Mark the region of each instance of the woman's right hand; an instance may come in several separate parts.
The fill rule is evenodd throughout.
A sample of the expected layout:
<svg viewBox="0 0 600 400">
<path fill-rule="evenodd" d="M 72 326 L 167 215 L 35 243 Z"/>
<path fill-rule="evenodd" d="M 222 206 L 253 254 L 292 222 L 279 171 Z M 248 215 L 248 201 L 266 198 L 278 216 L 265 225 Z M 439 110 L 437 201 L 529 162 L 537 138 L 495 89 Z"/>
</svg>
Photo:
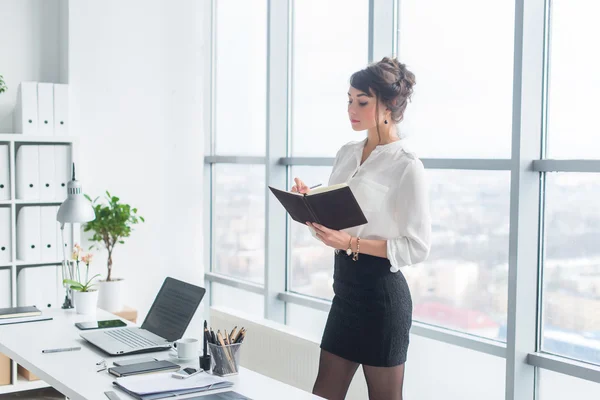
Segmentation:
<svg viewBox="0 0 600 400">
<path fill-rule="evenodd" d="M 310 189 L 303 181 L 296 177 L 295 179 L 294 177 L 295 184 L 291 189 L 292 192 L 297 192 L 303 194 L 307 194 L 310 190 Z"/>
</svg>

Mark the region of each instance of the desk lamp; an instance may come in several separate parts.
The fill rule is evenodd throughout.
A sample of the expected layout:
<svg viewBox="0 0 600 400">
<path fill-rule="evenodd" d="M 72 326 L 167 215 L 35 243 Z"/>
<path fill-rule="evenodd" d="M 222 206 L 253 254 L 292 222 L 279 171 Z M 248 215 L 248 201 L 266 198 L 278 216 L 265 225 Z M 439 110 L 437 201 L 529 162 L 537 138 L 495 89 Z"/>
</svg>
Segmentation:
<svg viewBox="0 0 600 400">
<path fill-rule="evenodd" d="M 67 278 L 67 273 L 69 273 L 68 279 L 73 279 L 74 274 L 67 259 L 64 236 L 64 229 L 65 223 L 82 223 L 91 221 L 95 219 L 95 213 L 93 208 L 89 201 L 83 196 L 81 184 L 75 179 L 75 166 L 73 162 L 72 173 L 72 180 L 68 182 L 67 186 L 68 190 L 68 197 L 61 205 L 57 213 L 57 220 L 60 224 L 61 238 L 61 244 L 63 255 L 62 274 L 63 280 Z M 66 291 L 65 298 L 62 308 L 65 309 L 73 308 L 69 288 L 67 284 L 65 287 Z"/>
</svg>

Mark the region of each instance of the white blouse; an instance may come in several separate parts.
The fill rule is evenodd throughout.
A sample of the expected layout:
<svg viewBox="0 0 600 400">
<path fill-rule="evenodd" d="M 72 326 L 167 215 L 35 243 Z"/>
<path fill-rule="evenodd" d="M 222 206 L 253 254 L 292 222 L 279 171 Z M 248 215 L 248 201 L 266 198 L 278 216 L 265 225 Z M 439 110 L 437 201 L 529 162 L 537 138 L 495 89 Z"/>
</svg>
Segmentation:
<svg viewBox="0 0 600 400">
<path fill-rule="evenodd" d="M 343 230 L 351 235 L 363 239 L 382 239 L 387 241 L 387 256 L 392 266 L 390 270 L 396 273 L 401 267 L 423 262 L 429 254 L 431 242 L 431 221 L 428 190 L 424 167 L 421 161 L 407 149 L 405 138 L 388 144 L 376 146 L 364 163 L 360 165 L 363 150 L 367 140 L 352 142 L 345 145 L 338 151 L 328 185 L 348 183 L 369 223 L 363 225 Z"/>
</svg>

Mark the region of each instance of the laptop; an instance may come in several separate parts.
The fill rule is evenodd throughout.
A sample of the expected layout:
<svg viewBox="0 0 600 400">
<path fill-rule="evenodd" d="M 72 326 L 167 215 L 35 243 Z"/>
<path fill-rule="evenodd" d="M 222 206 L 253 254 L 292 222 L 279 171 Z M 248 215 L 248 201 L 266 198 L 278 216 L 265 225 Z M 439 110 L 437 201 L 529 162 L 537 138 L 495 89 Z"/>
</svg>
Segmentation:
<svg viewBox="0 0 600 400">
<path fill-rule="evenodd" d="M 141 327 L 134 327 L 107 329 L 81 333 L 81 337 L 110 355 L 118 355 L 142 353 L 170 349 L 172 343 L 182 337 L 195 313 L 205 293 L 205 289 L 167 276 Z"/>
</svg>

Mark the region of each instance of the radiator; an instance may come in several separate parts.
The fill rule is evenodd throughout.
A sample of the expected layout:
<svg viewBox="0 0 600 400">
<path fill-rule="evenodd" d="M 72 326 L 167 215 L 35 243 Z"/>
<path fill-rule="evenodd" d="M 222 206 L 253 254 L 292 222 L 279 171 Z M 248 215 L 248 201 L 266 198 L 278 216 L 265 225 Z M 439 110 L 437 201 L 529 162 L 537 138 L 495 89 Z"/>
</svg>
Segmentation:
<svg viewBox="0 0 600 400">
<path fill-rule="evenodd" d="M 248 332 L 241 349 L 240 364 L 244 367 L 277 380 L 306 391 L 311 392 L 317 375 L 320 351 L 319 343 L 284 325 L 264 319 L 260 319 L 225 307 L 211 307 L 210 316 L 210 326 L 214 329 L 229 330 L 235 326 L 239 328 L 243 326 Z M 355 400 L 368 398 L 366 383 L 360 366 L 347 393 L 346 399 Z"/>
</svg>

